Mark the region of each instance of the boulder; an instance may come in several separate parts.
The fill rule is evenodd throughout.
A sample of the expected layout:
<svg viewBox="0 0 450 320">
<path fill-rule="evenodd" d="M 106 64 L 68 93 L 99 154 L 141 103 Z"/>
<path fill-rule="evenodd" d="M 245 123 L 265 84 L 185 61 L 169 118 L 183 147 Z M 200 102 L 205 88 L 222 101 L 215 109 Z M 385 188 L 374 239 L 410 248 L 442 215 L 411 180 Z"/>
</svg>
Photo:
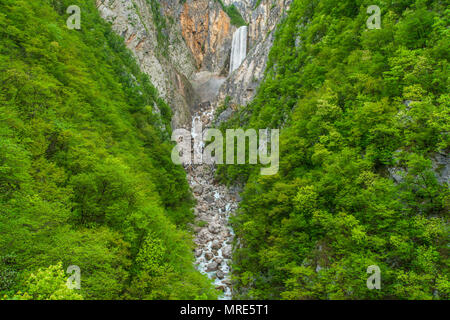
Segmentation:
<svg viewBox="0 0 450 320">
<path fill-rule="evenodd" d="M 218 268 L 218 264 L 216 262 L 212 262 L 208 264 L 206 268 L 206 272 L 213 272 L 217 270 Z"/>
<path fill-rule="evenodd" d="M 198 195 L 202 194 L 203 190 L 203 187 L 200 185 L 195 185 L 193 188 L 193 192 Z"/>
<path fill-rule="evenodd" d="M 222 285 L 221 286 L 217 286 L 216 289 L 222 291 L 222 292 L 226 292 L 226 286 Z"/>
<path fill-rule="evenodd" d="M 208 230 L 212 233 L 215 234 L 219 233 L 219 232 L 221 228 L 221 226 L 220 225 L 216 223 L 213 223 L 208 226 Z"/>
<path fill-rule="evenodd" d="M 217 119 L 216 124 L 220 124 L 224 122 L 225 122 L 230 119 L 233 113 L 233 109 L 232 108 L 228 108 L 220 114 Z"/>
</svg>

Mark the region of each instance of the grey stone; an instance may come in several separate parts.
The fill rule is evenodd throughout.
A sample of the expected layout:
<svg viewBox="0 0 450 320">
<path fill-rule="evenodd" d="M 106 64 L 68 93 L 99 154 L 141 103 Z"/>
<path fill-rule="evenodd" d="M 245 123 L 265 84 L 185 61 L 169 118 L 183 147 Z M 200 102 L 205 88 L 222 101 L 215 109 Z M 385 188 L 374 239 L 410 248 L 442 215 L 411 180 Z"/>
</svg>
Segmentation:
<svg viewBox="0 0 450 320">
<path fill-rule="evenodd" d="M 432 156 L 432 166 L 434 171 L 436 175 L 436 177 L 439 183 L 444 185 L 445 184 L 449 185 L 450 183 L 449 178 L 450 180 L 450 160 L 448 154 L 442 153 L 437 153 Z"/>
<path fill-rule="evenodd" d="M 213 196 L 212 195 L 208 195 L 204 197 L 204 200 L 210 204 L 212 204 L 214 201 L 215 200 Z"/>
<path fill-rule="evenodd" d="M 220 114 L 217 119 L 216 124 L 220 124 L 224 122 L 225 122 L 230 119 L 233 113 L 233 110 L 230 108 L 228 108 Z"/>
<path fill-rule="evenodd" d="M 209 225 L 208 228 L 209 231 L 214 234 L 218 234 L 220 232 L 221 226 L 219 224 L 213 223 Z"/>
</svg>

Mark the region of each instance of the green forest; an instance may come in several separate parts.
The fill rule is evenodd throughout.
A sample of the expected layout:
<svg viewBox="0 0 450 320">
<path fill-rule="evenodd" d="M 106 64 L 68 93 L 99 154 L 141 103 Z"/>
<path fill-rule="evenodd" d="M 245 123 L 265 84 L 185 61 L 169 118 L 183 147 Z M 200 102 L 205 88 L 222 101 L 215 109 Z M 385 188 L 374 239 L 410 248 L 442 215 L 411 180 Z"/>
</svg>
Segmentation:
<svg viewBox="0 0 450 320">
<path fill-rule="evenodd" d="M 450 198 L 449 185 L 442 173 L 450 150 L 450 97 L 449 93 L 450 9 L 446 0 L 294 0 L 276 31 L 263 79 L 250 104 L 236 107 L 230 119 L 220 124 L 220 129 L 280 129 L 280 163 L 277 175 L 261 176 L 261 165 L 217 165 L 216 180 L 228 186 L 244 185 L 238 210 L 230 220 L 234 233 L 231 281 L 235 300 L 450 300 L 449 218 Z M 141 69 L 124 41 L 100 15 L 94 0 L 76 0 L 82 11 L 82 28 L 72 30 L 67 27 L 68 7 L 74 4 L 72 0 L 0 0 L 0 300 L 216 300 L 221 296 L 213 281 L 196 269 L 194 227 L 200 223 L 195 216 L 196 201 L 183 167 L 172 163 L 172 109 Z M 162 53 L 168 57 L 168 28 L 159 1 L 148 0 Z M 237 6 L 219 1 L 234 27 L 247 25 Z M 67 287 L 69 266 L 80 267 L 82 280 L 79 291 Z M 368 29 L 368 7 L 374 5 L 381 7 L 381 28 Z M 366 285 L 371 265 L 380 268 L 381 290 L 370 290 Z M 219 110 L 229 108 L 230 96 Z M 257 0 L 253 11 L 262 4 Z"/>
<path fill-rule="evenodd" d="M 226 183 L 246 182 L 242 204 L 232 223 L 238 238 L 233 263 L 236 298 L 259 299 L 446 299 L 450 298 L 448 227 L 449 193 L 448 184 L 437 179 L 439 168 L 433 160 L 436 155 L 449 153 L 450 98 L 448 89 L 449 27 L 450 12 L 447 1 L 373 0 L 294 0 L 288 15 L 277 31 L 264 79 L 253 102 L 239 110 L 222 128 L 281 128 L 280 147 L 280 172 L 273 176 L 260 176 L 258 168 L 247 166 L 220 166 L 218 177 Z M 368 290 L 365 285 L 368 266 L 377 265 L 381 271 L 381 290 Z M 367 29 L 366 22 L 370 15 L 366 11 L 371 4 L 381 7 L 381 29 Z"/>
<path fill-rule="evenodd" d="M 194 268 L 192 233 L 186 227 L 193 218 L 192 207 L 194 202 L 182 167 L 175 166 L 171 160 L 170 126 L 171 110 L 158 96 L 148 77 L 142 74 L 123 42 L 100 17 L 93 0 L 76 1 L 83 13 L 81 30 L 71 30 L 66 27 L 67 9 L 73 2 L 68 0 L 0 0 L 0 299 L 216 299 L 217 293 L 210 281 Z M 80 266 L 82 279 L 81 290 L 68 290 L 66 270 L 69 265 Z"/>
</svg>

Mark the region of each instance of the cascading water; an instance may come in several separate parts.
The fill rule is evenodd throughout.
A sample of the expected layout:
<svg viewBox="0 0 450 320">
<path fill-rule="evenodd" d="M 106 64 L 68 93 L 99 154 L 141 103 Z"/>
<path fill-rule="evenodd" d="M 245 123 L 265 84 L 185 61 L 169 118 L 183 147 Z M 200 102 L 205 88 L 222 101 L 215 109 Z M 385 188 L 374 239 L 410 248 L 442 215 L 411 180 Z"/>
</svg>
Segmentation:
<svg viewBox="0 0 450 320">
<path fill-rule="evenodd" d="M 247 54 L 247 38 L 248 26 L 242 26 L 233 34 L 232 47 L 231 51 L 230 68 L 230 75 L 234 71 L 239 68 L 242 63 L 245 59 Z"/>
</svg>

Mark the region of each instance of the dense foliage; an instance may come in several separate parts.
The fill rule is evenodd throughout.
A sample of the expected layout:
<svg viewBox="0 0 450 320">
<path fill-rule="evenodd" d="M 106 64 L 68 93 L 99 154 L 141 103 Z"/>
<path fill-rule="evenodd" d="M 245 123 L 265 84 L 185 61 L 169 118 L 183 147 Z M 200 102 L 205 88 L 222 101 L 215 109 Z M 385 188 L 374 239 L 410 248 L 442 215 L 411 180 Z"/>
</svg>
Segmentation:
<svg viewBox="0 0 450 320">
<path fill-rule="evenodd" d="M 246 166 L 220 166 L 219 175 L 222 180 L 247 182 L 240 210 L 233 222 L 239 240 L 234 257 L 234 274 L 238 298 L 287 299 L 449 299 L 448 219 L 449 199 L 448 181 L 438 181 L 439 165 L 433 159 L 440 154 L 445 156 L 449 151 L 449 98 L 448 87 L 449 24 L 450 12 L 444 1 L 316 0 L 294 0 L 290 12 L 277 33 L 275 44 L 271 51 L 265 78 L 254 101 L 246 107 L 242 107 L 224 127 L 281 128 L 280 149 L 280 172 L 273 176 L 259 176 L 259 169 Z M 366 29 L 367 7 L 378 4 L 382 12 L 381 29 Z M 369 290 L 366 285 L 367 269 L 371 264 L 381 268 L 381 290 Z"/>
<path fill-rule="evenodd" d="M 93 0 L 0 0 L 0 297 L 19 299 L 197 299 L 218 297 L 208 279 L 196 271 L 193 265 L 193 237 L 185 227 L 193 217 L 192 210 L 193 200 L 182 168 L 174 166 L 170 157 L 170 109 L 158 96 L 157 91 L 140 71 L 123 42 L 99 16 Z M 68 276 L 65 271 L 70 264 L 81 268 L 81 291 L 68 290 L 65 284 Z M 68 30 L 66 8 L 74 4 L 81 6 L 81 30 Z"/>
</svg>

